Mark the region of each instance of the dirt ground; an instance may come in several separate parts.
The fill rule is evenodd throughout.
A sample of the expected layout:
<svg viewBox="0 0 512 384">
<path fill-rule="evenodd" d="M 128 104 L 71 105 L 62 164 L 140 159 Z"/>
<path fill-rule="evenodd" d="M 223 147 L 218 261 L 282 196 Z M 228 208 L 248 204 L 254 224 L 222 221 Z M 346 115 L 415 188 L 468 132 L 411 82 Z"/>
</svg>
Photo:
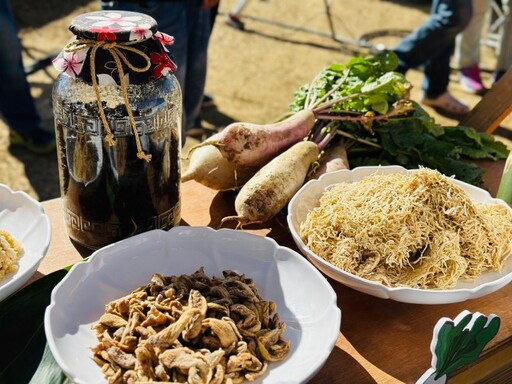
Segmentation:
<svg viewBox="0 0 512 384">
<path fill-rule="evenodd" d="M 273 121 L 287 111 L 295 90 L 301 85 L 310 81 L 316 73 L 326 66 L 336 62 L 342 63 L 354 56 L 367 54 L 369 49 L 362 44 L 361 38 L 369 34 L 392 34 L 396 31 L 410 31 L 427 19 L 429 12 L 429 2 L 420 0 L 331 0 L 330 19 L 324 2 L 319 0 L 251 0 L 244 11 L 246 31 L 235 30 L 224 23 L 224 16 L 237 0 L 221 0 L 220 12 L 211 37 L 206 91 L 214 96 L 216 107 L 206 110 L 203 117 L 205 127 L 220 128 L 235 120 L 260 123 Z M 10 0 L 16 16 L 23 46 L 25 65 L 29 66 L 41 59 L 58 53 L 71 36 L 68 27 L 71 20 L 80 13 L 99 9 L 99 1 L 75 0 L 60 1 Z M 21 149 L 8 148 L 8 127 L 0 119 L 0 182 L 8 185 L 15 190 L 22 190 L 41 201 L 60 196 L 56 155 L 34 156 Z M 28 76 L 46 128 L 53 129 L 51 90 L 57 74 L 53 67 L 47 66 Z M 482 49 L 483 57 L 484 81 L 489 87 L 495 58 L 494 51 L 485 45 Z M 450 88 L 456 96 L 473 106 L 480 100 L 479 96 L 464 94 L 456 81 L 456 71 L 453 71 Z M 414 86 L 412 98 L 419 99 L 422 72 L 412 70 L 407 76 Z M 371 44 L 380 43 L 390 47 L 398 42 L 399 36 L 370 39 Z M 510 116 L 496 133 L 508 137 L 512 128 L 512 120 Z M 426 108 L 441 124 L 454 125 L 458 122 L 441 116 Z M 331 19 L 334 28 L 328 27 Z"/>
</svg>

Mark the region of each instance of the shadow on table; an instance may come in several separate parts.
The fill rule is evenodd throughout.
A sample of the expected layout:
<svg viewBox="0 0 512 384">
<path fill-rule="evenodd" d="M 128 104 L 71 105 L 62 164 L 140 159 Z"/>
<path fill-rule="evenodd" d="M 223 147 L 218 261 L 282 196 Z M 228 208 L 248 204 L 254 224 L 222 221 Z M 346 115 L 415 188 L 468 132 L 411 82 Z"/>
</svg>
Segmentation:
<svg viewBox="0 0 512 384">
<path fill-rule="evenodd" d="M 332 379 L 331 384 L 356 383 L 376 383 L 373 377 L 351 356 L 346 352 L 337 347 L 335 347 L 332 351 L 318 376 L 321 376 L 325 381 L 325 377 L 329 377 Z M 339 368 L 344 366 L 352 366 L 351 374 L 349 378 L 341 372 Z M 315 383 L 315 377 L 312 377 L 311 383 Z"/>
<path fill-rule="evenodd" d="M 236 191 L 228 191 L 226 192 L 218 192 L 213 199 L 210 206 L 210 221 L 207 225 L 215 229 L 227 228 L 230 229 L 236 229 L 238 224 L 237 220 L 228 220 L 222 223 L 222 219 L 228 217 L 237 215 L 235 208 Z M 274 239 L 279 245 L 288 247 L 297 251 L 297 249 L 290 232 L 286 220 L 286 208 L 285 208 L 273 218 L 267 222 L 254 224 L 245 225 L 243 229 L 248 231 L 269 230 L 264 236 Z"/>
</svg>

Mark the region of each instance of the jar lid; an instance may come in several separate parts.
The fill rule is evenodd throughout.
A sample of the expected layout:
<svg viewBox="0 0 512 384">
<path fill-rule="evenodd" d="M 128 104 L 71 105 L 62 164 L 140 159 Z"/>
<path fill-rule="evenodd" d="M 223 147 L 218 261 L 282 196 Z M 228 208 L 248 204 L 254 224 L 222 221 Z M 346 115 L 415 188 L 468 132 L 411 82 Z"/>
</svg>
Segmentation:
<svg viewBox="0 0 512 384">
<path fill-rule="evenodd" d="M 157 31 L 158 25 L 155 19 L 143 13 L 115 10 L 117 11 L 99 11 L 82 14 L 73 19 L 69 28 L 78 38 L 82 38 L 100 41 L 114 41 L 118 42 L 139 41 L 143 41 L 153 36 Z"/>
</svg>

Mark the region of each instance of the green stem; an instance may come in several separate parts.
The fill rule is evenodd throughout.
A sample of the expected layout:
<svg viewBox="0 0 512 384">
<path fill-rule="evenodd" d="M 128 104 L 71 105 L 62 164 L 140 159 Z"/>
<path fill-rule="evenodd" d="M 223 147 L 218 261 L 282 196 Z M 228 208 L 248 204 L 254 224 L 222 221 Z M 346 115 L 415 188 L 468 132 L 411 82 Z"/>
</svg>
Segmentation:
<svg viewBox="0 0 512 384">
<path fill-rule="evenodd" d="M 314 89 L 316 93 L 316 91 L 315 84 L 321 76 L 326 70 L 325 68 L 324 70 L 319 72 L 314 78 L 310 84 L 309 87 L 304 104 L 304 109 L 313 109 L 316 104 L 316 98 L 312 100 L 312 93 Z M 313 104 L 313 107 L 310 107 L 310 104 Z"/>
<path fill-rule="evenodd" d="M 337 90 L 341 88 L 341 87 L 345 82 L 350 72 L 350 69 L 349 69 L 345 71 L 344 76 L 341 80 L 336 86 L 332 88 L 320 99 L 312 105 L 311 109 L 315 109 L 320 105 Z"/>
<path fill-rule="evenodd" d="M 352 134 L 346 132 L 339 129 L 337 129 L 337 134 L 351 139 L 358 142 L 371 146 L 375 148 L 382 149 L 382 146 L 373 142 L 360 138 Z"/>
<path fill-rule="evenodd" d="M 354 115 L 359 116 L 363 114 L 362 112 L 345 110 L 335 109 L 330 109 L 322 111 L 322 114 L 326 116 L 333 116 L 346 114 L 347 115 Z"/>
<path fill-rule="evenodd" d="M 316 117 L 316 115 L 323 112 L 332 106 L 340 103 L 360 96 L 366 93 L 362 92 L 358 92 L 360 93 L 355 93 L 347 96 L 332 100 L 333 101 L 326 102 L 317 106 L 312 110 Z"/>
<path fill-rule="evenodd" d="M 328 114 L 322 114 L 322 112 L 316 114 L 316 118 L 319 119 L 342 121 L 361 122 L 371 122 L 376 121 L 387 120 L 392 117 L 407 114 L 411 111 L 413 107 L 409 100 L 402 100 L 395 103 L 391 109 L 387 113 L 380 115 L 372 116 L 362 115 L 357 117 L 349 116 L 343 116 Z"/>
</svg>

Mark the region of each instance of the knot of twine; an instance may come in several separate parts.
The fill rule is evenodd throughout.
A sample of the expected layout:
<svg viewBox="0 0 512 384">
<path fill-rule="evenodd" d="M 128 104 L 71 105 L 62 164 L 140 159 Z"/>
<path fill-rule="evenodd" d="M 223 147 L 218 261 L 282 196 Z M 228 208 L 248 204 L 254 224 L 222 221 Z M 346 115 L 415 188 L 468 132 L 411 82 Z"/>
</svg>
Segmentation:
<svg viewBox="0 0 512 384">
<path fill-rule="evenodd" d="M 109 52 L 115 61 L 118 72 L 121 88 L 122 95 L 124 100 L 126 109 L 135 139 L 137 148 L 137 158 L 150 162 L 152 156 L 147 154 L 143 151 L 132 110 L 129 101 L 126 81 L 124 77 L 123 63 L 134 72 L 145 72 L 150 68 L 151 64 L 150 58 L 143 51 L 130 46 L 140 42 L 122 42 L 124 43 L 105 41 L 100 41 L 85 39 L 78 39 L 70 42 L 64 47 L 64 52 L 75 52 L 87 48 L 91 48 L 90 63 L 90 72 L 92 81 L 93 89 L 95 93 L 101 119 L 107 133 L 105 139 L 109 146 L 114 146 L 115 142 L 114 137 L 104 111 L 101 98 L 99 86 L 96 77 L 96 67 L 95 62 L 97 50 L 100 48 Z M 144 59 L 146 63 L 143 67 L 137 67 L 130 63 L 122 50 L 133 52 Z"/>
</svg>

